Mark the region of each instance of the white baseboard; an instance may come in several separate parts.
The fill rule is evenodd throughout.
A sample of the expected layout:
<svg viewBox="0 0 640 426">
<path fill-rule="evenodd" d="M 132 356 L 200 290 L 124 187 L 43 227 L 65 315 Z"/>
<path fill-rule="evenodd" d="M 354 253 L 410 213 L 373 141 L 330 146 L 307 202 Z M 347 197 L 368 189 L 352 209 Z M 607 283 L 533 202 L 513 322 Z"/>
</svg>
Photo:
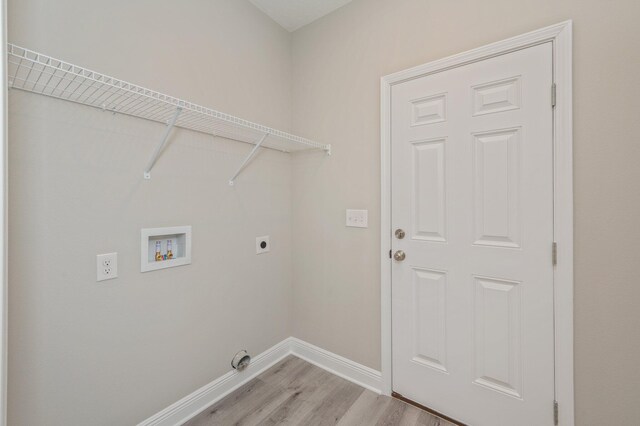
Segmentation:
<svg viewBox="0 0 640 426">
<path fill-rule="evenodd" d="M 289 338 L 291 345 L 291 353 L 296 356 L 336 375 L 377 393 L 381 393 L 382 383 L 381 373 L 375 370 L 333 353 L 296 338 Z"/>
<path fill-rule="evenodd" d="M 305 360 L 336 375 L 377 393 L 381 393 L 382 381 L 380 372 L 308 343 L 296 338 L 289 337 L 266 351 L 252 358 L 250 365 L 243 372 L 231 371 L 199 389 L 158 413 L 138 424 L 138 426 L 177 426 L 181 425 L 230 393 L 289 355 L 293 355 Z"/>
<path fill-rule="evenodd" d="M 249 381 L 287 356 L 291 354 L 289 339 L 285 340 L 253 358 L 250 364 L 244 371 L 240 372 L 233 370 L 225 374 L 149 418 L 138 424 L 138 426 L 176 426 L 181 425 L 233 391 Z"/>
</svg>

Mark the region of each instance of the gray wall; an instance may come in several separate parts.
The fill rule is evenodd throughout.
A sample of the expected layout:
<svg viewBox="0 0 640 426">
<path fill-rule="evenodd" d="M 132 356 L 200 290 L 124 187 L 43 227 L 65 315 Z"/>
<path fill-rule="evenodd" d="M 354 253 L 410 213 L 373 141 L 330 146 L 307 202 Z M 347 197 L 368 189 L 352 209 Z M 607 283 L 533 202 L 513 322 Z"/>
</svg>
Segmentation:
<svg viewBox="0 0 640 426">
<path fill-rule="evenodd" d="M 291 156 L 266 150 L 231 188 L 226 183 L 251 147 L 186 131 L 176 131 L 169 147 L 159 160 L 150 181 L 142 181 L 142 171 L 162 133 L 163 125 L 108 113 L 28 93 L 10 91 L 9 176 L 9 424 L 13 426 L 64 425 L 134 425 L 228 371 L 233 353 L 246 347 L 254 355 L 291 335 Z M 290 128 L 291 36 L 245 0 L 187 1 L 149 1 L 9 0 L 9 41 L 180 97 L 279 128 Z M 191 224 L 193 228 L 193 265 L 141 274 L 139 263 L 140 228 Z M 119 254 L 119 279 L 96 284 L 95 254 L 113 251 Z M 270 234 L 273 248 L 269 255 L 255 256 L 255 236 Z"/>
<path fill-rule="evenodd" d="M 294 164 L 293 184 L 294 214 L 294 336 L 374 368 L 380 368 L 380 322 L 379 255 L 380 251 L 379 82 L 381 76 L 571 18 L 574 22 L 575 228 L 575 373 L 577 425 L 637 424 L 640 418 L 640 368 L 636 365 L 640 351 L 639 315 L 640 288 L 637 275 L 640 205 L 640 172 L 639 161 L 640 65 L 640 3 L 636 0 L 603 1 L 599 0 L 357 0 L 293 34 L 293 129 L 334 145 L 332 160 L 322 164 L 305 157 Z M 369 230 L 344 228 L 344 208 L 369 208 Z"/>
</svg>

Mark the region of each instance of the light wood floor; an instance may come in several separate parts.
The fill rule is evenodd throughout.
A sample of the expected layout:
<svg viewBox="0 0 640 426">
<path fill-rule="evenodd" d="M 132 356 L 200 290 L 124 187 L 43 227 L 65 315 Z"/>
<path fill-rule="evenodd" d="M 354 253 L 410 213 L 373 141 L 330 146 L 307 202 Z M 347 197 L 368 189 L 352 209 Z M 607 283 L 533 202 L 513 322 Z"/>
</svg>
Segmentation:
<svg viewBox="0 0 640 426">
<path fill-rule="evenodd" d="M 259 376 L 210 407 L 186 423 L 185 426 L 240 425 L 331 425 L 350 426 L 355 425 L 452 426 L 452 424 L 396 399 L 374 393 L 293 356 L 289 356 Z"/>
</svg>

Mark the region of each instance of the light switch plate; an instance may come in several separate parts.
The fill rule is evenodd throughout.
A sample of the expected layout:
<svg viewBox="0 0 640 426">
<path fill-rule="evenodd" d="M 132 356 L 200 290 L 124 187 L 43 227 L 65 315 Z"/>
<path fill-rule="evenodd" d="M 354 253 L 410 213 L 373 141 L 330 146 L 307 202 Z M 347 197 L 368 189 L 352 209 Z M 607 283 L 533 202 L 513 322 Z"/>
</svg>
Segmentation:
<svg viewBox="0 0 640 426">
<path fill-rule="evenodd" d="M 360 210 L 346 209 L 346 226 L 351 227 L 368 228 L 368 210 Z"/>
<path fill-rule="evenodd" d="M 118 274 L 117 253 L 109 253 L 107 254 L 101 254 L 96 256 L 97 264 L 97 281 L 102 281 L 117 278 Z"/>
</svg>

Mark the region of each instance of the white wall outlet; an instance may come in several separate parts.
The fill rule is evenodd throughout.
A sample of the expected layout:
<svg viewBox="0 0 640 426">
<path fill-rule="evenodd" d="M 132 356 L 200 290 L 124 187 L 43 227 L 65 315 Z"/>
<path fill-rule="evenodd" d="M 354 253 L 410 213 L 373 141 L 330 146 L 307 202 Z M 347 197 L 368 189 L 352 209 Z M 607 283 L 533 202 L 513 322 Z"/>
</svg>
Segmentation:
<svg viewBox="0 0 640 426">
<path fill-rule="evenodd" d="M 360 210 L 346 209 L 346 226 L 351 227 L 368 228 L 368 210 Z"/>
<path fill-rule="evenodd" d="M 257 237 L 256 240 L 256 254 L 261 254 L 266 253 L 270 251 L 270 245 L 269 236 L 263 236 L 261 237 Z"/>
<path fill-rule="evenodd" d="M 97 264 L 97 281 L 102 281 L 117 278 L 118 274 L 117 257 L 117 253 L 110 253 L 106 254 L 101 254 L 96 256 Z"/>
</svg>

